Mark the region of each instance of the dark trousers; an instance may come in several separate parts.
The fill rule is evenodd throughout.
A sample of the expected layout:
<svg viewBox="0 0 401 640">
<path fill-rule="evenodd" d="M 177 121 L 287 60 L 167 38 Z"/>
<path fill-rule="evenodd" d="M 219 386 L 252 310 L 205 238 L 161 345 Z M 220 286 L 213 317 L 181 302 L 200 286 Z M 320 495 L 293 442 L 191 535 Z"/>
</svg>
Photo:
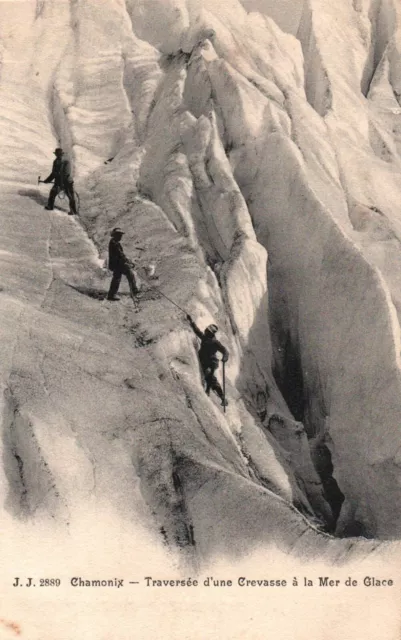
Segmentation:
<svg viewBox="0 0 401 640">
<path fill-rule="evenodd" d="M 138 292 L 137 286 L 134 273 L 128 265 L 127 266 L 114 270 L 108 294 L 108 298 L 113 298 L 117 293 L 119 289 L 120 284 L 122 275 L 125 275 L 128 281 L 130 289 L 131 295 L 133 298 Z"/>
<path fill-rule="evenodd" d="M 73 182 L 70 182 L 65 185 L 63 189 L 68 198 L 69 202 L 70 210 L 73 214 L 77 214 Z M 48 208 L 53 210 L 54 206 L 55 198 L 62 189 L 63 188 L 59 185 L 54 184 L 49 194 L 48 203 Z"/>
<path fill-rule="evenodd" d="M 221 387 L 215 375 L 215 373 L 218 368 L 218 362 L 210 362 L 208 363 L 201 363 L 206 385 L 206 394 L 209 395 L 211 389 L 218 395 L 220 399 L 223 399 L 223 392 Z"/>
</svg>

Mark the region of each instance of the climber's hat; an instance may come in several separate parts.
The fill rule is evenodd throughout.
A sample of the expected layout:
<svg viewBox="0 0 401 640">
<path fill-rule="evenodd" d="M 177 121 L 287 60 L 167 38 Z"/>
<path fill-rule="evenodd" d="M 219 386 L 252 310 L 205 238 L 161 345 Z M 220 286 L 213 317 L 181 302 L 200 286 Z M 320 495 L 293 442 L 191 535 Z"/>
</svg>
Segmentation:
<svg viewBox="0 0 401 640">
<path fill-rule="evenodd" d="M 118 235 L 123 235 L 125 233 L 121 228 L 117 227 L 111 231 L 111 235 L 112 237 Z"/>
<path fill-rule="evenodd" d="M 215 324 L 210 324 L 205 330 L 205 332 L 207 332 L 213 335 L 217 334 L 218 328 Z"/>
</svg>

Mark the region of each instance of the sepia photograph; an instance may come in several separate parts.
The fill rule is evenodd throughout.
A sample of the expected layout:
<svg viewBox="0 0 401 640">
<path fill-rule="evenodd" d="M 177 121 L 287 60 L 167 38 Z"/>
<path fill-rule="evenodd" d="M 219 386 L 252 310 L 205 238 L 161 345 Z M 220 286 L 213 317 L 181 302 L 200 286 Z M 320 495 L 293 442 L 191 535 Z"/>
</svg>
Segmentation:
<svg viewBox="0 0 401 640">
<path fill-rule="evenodd" d="M 401 3 L 395 0 L 0 0 L 0 253 L 1 517 L 0 640 L 401 640 Z"/>
</svg>

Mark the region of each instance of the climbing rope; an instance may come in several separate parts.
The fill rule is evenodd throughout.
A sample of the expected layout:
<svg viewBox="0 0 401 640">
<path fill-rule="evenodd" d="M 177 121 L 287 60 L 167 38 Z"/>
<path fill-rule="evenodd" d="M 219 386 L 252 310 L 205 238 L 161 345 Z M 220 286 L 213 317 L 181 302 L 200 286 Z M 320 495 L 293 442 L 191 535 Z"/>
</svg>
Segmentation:
<svg viewBox="0 0 401 640">
<path fill-rule="evenodd" d="M 139 267 L 133 267 L 136 268 L 139 273 L 140 277 L 151 287 L 155 290 L 162 296 L 166 299 L 183 313 L 186 315 L 188 315 L 186 311 L 183 309 L 175 302 L 151 282 L 150 283 L 147 277 L 146 278 L 143 272 L 143 268 Z"/>
</svg>

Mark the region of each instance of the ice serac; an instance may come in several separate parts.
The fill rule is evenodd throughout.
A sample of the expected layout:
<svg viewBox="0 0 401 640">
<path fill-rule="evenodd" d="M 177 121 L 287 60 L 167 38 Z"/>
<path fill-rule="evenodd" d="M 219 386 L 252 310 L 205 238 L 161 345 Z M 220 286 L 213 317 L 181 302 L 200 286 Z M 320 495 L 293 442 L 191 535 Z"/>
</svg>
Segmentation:
<svg viewBox="0 0 401 640">
<path fill-rule="evenodd" d="M 0 483 L 4 509 L 30 526 L 32 520 L 50 518 L 60 526 L 74 528 L 86 504 L 108 506 L 133 533 L 138 522 L 196 566 L 222 553 L 239 557 L 254 547 L 278 546 L 294 554 L 341 560 L 376 550 L 376 541 L 335 539 L 331 534 L 398 539 L 401 522 L 394 505 L 399 498 L 399 422 L 401 415 L 398 302 L 399 96 L 398 23 L 391 3 L 345 2 L 335 21 L 327 2 L 300 2 L 289 23 L 271 2 L 88 0 L 59 2 L 43 0 L 14 16 L 15 29 L 0 28 L 1 75 L 0 96 L 3 231 L 0 243 L 2 332 L 0 336 L 3 425 L 3 471 Z M 227 412 L 204 393 L 197 356 L 197 342 L 181 310 L 189 312 L 201 328 L 214 321 L 231 355 L 226 367 Z M 45 198 L 34 186 L 57 144 L 69 151 L 82 204 L 79 220 L 43 209 Z M 142 287 L 136 312 L 124 288 L 119 305 L 101 301 L 110 281 L 102 267 L 111 227 L 125 228 L 124 247 L 136 260 Z M 149 262 L 157 267 L 153 281 L 145 275 Z M 345 48 L 338 59 L 331 54 L 342 40 Z M 3 18 L 11 10 L 0 4 Z"/>
<path fill-rule="evenodd" d="M 305 3 L 299 34 L 304 50 L 308 45 L 304 37 L 307 32 L 314 33 L 308 42 L 316 43 L 330 98 L 330 107 L 324 118 L 338 162 L 339 174 L 348 209 L 349 225 L 341 225 L 346 235 L 358 249 L 364 260 L 352 269 L 355 274 L 362 268 L 365 272 L 364 285 L 359 295 L 360 302 L 354 316 L 354 325 L 358 330 L 354 345 L 362 333 L 367 344 L 360 347 L 370 352 L 371 363 L 366 362 L 363 376 L 355 374 L 354 384 L 341 392 L 336 404 L 346 403 L 340 413 L 347 413 L 354 426 L 352 436 L 343 415 L 336 420 L 332 408 L 329 418 L 329 429 L 335 461 L 336 474 L 346 497 L 339 528 L 343 531 L 352 511 L 357 525 L 370 535 L 398 537 L 400 524 L 393 511 L 392 502 L 382 499 L 386 492 L 397 500 L 397 489 L 390 490 L 399 456 L 399 279 L 400 269 L 399 236 L 400 159 L 398 146 L 399 104 L 397 90 L 400 66 L 400 19 L 398 2 L 364 2 L 344 3 L 335 20 L 328 3 L 323 3 L 325 20 L 322 15 L 322 3 Z M 350 442 L 363 452 L 361 469 L 351 453 Z M 350 395 L 355 392 L 361 400 L 358 409 L 350 404 Z M 356 484 L 364 477 L 370 478 L 362 493 Z M 342 350 L 340 361 L 344 370 L 349 359 Z M 379 363 L 383 357 L 382 351 L 386 352 L 386 370 Z M 341 36 L 341 48 L 337 44 Z M 319 106 L 311 101 L 315 109 Z"/>
</svg>

